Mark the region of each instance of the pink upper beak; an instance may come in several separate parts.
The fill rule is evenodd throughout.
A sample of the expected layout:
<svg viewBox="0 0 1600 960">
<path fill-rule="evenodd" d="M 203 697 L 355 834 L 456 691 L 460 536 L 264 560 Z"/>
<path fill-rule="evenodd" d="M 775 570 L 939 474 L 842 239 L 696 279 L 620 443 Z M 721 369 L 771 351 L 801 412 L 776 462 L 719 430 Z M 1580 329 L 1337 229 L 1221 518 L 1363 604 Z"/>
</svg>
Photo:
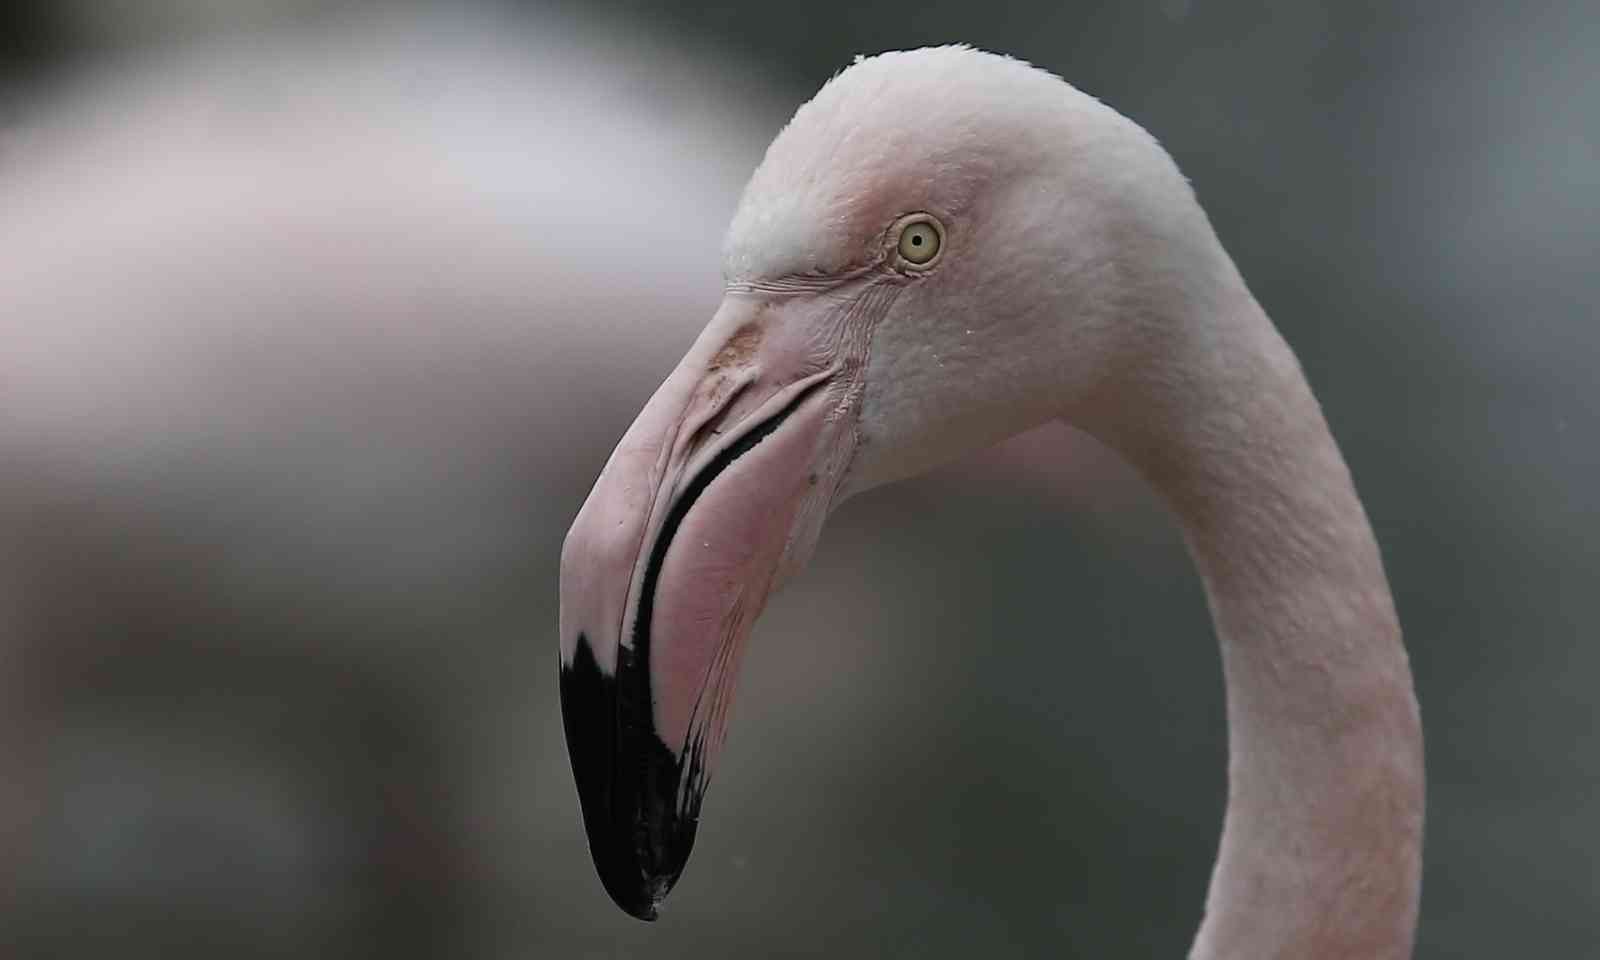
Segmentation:
<svg viewBox="0 0 1600 960">
<path fill-rule="evenodd" d="M 681 873 L 694 840 L 703 793 L 722 742 L 742 645 L 783 567 L 803 559 L 849 457 L 854 396 L 849 373 L 858 370 L 838 337 L 818 336 L 812 297 L 776 301 L 732 293 L 699 339 L 641 412 L 617 447 L 567 536 L 561 563 L 561 694 L 566 735 L 593 859 L 607 892 L 626 912 L 648 921 Z"/>
</svg>

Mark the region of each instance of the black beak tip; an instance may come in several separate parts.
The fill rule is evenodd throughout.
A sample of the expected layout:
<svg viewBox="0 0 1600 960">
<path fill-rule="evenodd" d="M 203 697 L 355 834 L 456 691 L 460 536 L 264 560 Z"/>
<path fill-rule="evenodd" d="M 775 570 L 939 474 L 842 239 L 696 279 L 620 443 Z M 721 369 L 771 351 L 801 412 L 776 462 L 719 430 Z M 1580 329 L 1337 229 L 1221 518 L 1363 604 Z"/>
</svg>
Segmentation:
<svg viewBox="0 0 1600 960">
<path fill-rule="evenodd" d="M 625 652 L 619 654 L 618 677 L 608 677 L 599 669 L 585 636 L 580 635 L 573 661 L 562 665 L 560 679 L 563 720 L 591 856 L 604 889 L 621 910 L 642 921 L 655 921 L 659 905 L 678 880 L 692 848 L 698 818 L 700 790 L 691 790 L 688 806 L 679 803 L 684 764 L 665 747 L 654 733 L 648 710 L 639 707 L 650 702 L 642 674 Z M 631 683 L 639 686 L 631 695 L 618 694 Z"/>
<path fill-rule="evenodd" d="M 658 900 L 648 892 L 644 885 L 634 884 L 619 884 L 610 879 L 602 872 L 602 881 L 608 894 L 616 905 L 626 913 L 638 920 L 646 922 L 655 922 L 659 917 Z"/>
<path fill-rule="evenodd" d="M 665 856 L 667 862 L 655 866 L 630 845 L 617 842 L 617 832 L 632 833 L 602 828 L 599 836 L 595 830 L 589 830 L 590 853 L 603 887 L 612 900 L 621 910 L 641 921 L 652 922 L 659 918 L 659 907 L 677 881 L 687 856 L 687 849 L 658 852 L 656 856 Z M 657 867 L 665 867 L 666 873 L 656 873 Z"/>
</svg>

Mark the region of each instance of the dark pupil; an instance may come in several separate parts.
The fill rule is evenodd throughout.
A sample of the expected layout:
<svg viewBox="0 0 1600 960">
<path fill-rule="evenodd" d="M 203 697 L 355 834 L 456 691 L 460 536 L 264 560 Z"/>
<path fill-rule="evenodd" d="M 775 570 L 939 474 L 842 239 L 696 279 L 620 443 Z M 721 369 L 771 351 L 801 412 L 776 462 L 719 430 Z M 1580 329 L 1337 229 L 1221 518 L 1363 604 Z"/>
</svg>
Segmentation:
<svg viewBox="0 0 1600 960">
<path fill-rule="evenodd" d="M 919 235 L 914 234 L 911 240 L 913 246 L 919 246 L 923 243 L 923 238 Z"/>
</svg>

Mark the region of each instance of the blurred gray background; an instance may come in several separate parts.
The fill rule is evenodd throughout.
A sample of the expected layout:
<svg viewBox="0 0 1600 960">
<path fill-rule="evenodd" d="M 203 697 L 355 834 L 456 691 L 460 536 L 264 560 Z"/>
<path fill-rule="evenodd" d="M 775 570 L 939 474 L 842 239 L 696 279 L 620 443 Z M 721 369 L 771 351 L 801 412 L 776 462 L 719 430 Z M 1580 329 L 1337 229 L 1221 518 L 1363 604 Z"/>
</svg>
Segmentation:
<svg viewBox="0 0 1600 960">
<path fill-rule="evenodd" d="M 555 697 L 556 564 L 561 537 L 613 443 L 717 303 L 719 237 L 743 180 L 790 111 L 855 54 L 957 40 L 1018 55 L 1058 73 L 1149 127 L 1178 159 L 1257 295 L 1299 353 L 1352 466 L 1383 546 L 1416 671 L 1428 737 L 1430 804 L 1420 956 L 1591 955 L 1600 943 L 1600 733 L 1596 721 L 1600 456 L 1600 19 L 1590 4 L 1124 2 L 889 5 L 639 1 L 537 5 L 44 0 L 0 5 L 0 953 L 22 957 L 1181 956 L 1198 920 L 1224 799 L 1223 689 L 1203 598 L 1174 529 L 1139 480 L 1088 440 L 1057 428 L 846 505 L 833 519 L 811 569 L 775 601 L 752 640 L 728 748 L 689 869 L 657 925 L 636 924 L 606 900 L 587 858 Z"/>
</svg>

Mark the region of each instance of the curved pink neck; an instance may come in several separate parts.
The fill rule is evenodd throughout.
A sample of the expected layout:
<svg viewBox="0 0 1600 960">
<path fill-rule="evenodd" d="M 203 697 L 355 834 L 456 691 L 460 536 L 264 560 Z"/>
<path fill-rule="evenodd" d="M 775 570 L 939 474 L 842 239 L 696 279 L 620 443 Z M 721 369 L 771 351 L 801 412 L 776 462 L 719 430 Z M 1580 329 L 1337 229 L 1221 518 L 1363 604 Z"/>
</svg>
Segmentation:
<svg viewBox="0 0 1600 960">
<path fill-rule="evenodd" d="M 1229 316 L 1203 328 L 1204 344 L 1188 344 L 1168 374 L 1145 385 L 1153 413 L 1111 440 L 1147 474 L 1177 513 L 1206 589 L 1222 654 L 1229 725 L 1229 796 L 1221 845 L 1192 958 L 1409 958 L 1419 896 L 1424 782 L 1421 730 L 1408 661 L 1377 546 L 1341 455 L 1296 360 L 1241 284 L 1227 299 Z"/>
</svg>

